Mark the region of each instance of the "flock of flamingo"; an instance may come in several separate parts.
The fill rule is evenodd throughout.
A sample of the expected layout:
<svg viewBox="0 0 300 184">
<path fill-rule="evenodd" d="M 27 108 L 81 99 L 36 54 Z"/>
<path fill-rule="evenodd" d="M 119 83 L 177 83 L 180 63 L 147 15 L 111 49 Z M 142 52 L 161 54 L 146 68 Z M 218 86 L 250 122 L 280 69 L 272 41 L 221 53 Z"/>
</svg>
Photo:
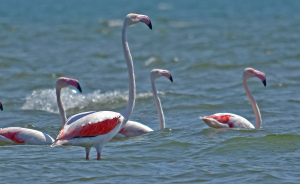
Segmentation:
<svg viewBox="0 0 300 184">
<path fill-rule="evenodd" d="M 75 79 L 62 77 L 57 80 L 55 85 L 58 109 L 61 117 L 62 128 L 55 141 L 51 136 L 40 131 L 26 128 L 16 127 L 11 127 L 0 129 L 0 142 L 16 144 L 51 144 L 52 147 L 63 145 L 71 145 L 84 147 L 86 151 L 86 158 L 88 161 L 90 151 L 93 146 L 97 152 L 97 160 L 100 160 L 102 148 L 109 141 L 114 137 L 124 137 L 141 135 L 154 130 L 140 123 L 129 120 L 135 106 L 136 90 L 133 62 L 127 40 L 126 33 L 128 27 L 143 21 L 152 30 L 152 25 L 148 16 L 144 15 L 130 13 L 125 18 L 122 30 L 122 42 L 124 54 L 127 65 L 129 80 L 129 95 L 127 107 L 122 113 L 110 111 L 91 111 L 79 113 L 72 116 L 67 119 L 66 114 L 61 99 L 61 89 L 68 86 L 73 86 L 82 92 L 79 82 Z M 243 84 L 247 95 L 250 101 L 254 111 L 256 122 L 255 127 L 247 120 L 239 115 L 228 113 L 218 113 L 210 116 L 200 117 L 207 125 L 213 128 L 229 128 L 260 129 L 262 122 L 259 109 L 247 85 L 247 78 L 258 77 L 266 87 L 266 81 L 265 74 L 251 68 L 246 68 L 243 73 Z M 157 93 L 154 81 L 159 77 L 163 76 L 174 82 L 169 70 L 153 69 L 150 74 L 152 90 L 158 113 L 159 119 L 159 129 L 165 129 L 165 122 L 161 103 Z M 0 110 L 4 109 L 0 100 Z"/>
</svg>

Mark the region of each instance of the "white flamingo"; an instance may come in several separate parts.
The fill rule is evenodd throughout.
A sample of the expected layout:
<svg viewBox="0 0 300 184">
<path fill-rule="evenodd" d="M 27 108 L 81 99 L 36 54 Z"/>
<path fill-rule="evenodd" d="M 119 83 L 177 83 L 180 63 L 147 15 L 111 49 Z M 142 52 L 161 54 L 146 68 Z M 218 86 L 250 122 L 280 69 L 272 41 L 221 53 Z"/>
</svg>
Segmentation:
<svg viewBox="0 0 300 184">
<path fill-rule="evenodd" d="M 37 145 L 52 144 L 54 141 L 54 139 L 50 136 L 47 134 L 43 133 L 43 132 L 31 129 L 19 127 L 10 127 L 1 129 L 0 130 L 0 143 L 19 144 L 32 144 Z M 3 107 L 1 101 L 0 102 L 0 109 L 3 110 Z"/>
<path fill-rule="evenodd" d="M 86 151 L 86 159 L 89 159 L 89 154 L 91 147 L 95 147 L 97 152 L 97 160 L 100 160 L 101 155 L 101 151 L 104 145 L 116 135 L 119 131 L 125 125 L 129 118 L 132 112 L 134 107 L 136 94 L 135 89 L 135 81 L 134 74 L 133 63 L 128 44 L 127 40 L 126 35 L 127 28 L 131 25 L 141 22 L 145 23 L 152 30 L 152 25 L 150 20 L 148 16 L 144 15 L 134 14 L 132 13 L 127 15 L 124 21 L 122 32 L 122 42 L 124 54 L 126 61 L 128 70 L 129 80 L 129 97 L 127 106 L 124 112 L 120 113 L 110 111 L 88 112 L 81 113 L 73 116 L 69 118 L 60 132 L 55 142 L 51 146 L 66 145 L 72 145 L 85 147 Z"/>
<path fill-rule="evenodd" d="M 165 128 L 165 121 L 163 112 L 160 100 L 157 93 L 154 81 L 162 76 L 166 77 L 166 78 L 170 79 L 171 82 L 173 82 L 173 79 L 169 71 L 165 70 L 157 69 L 153 69 L 150 74 L 150 78 L 152 87 L 152 90 L 157 109 L 159 118 L 159 129 L 161 130 Z M 133 121 L 128 121 L 125 125 L 119 132 L 115 137 L 119 137 L 136 136 L 140 135 L 153 131 L 151 128 L 140 123 Z"/>
<path fill-rule="evenodd" d="M 256 102 L 249 89 L 247 83 L 247 79 L 249 78 L 256 77 L 260 79 L 263 83 L 265 87 L 266 85 L 266 79 L 265 74 L 259 71 L 255 70 L 251 68 L 246 68 L 243 73 L 243 84 L 247 95 L 253 108 L 255 115 L 256 123 L 255 127 L 247 120 L 244 118 L 238 115 L 229 113 L 220 113 L 214 114 L 210 116 L 204 117 L 200 117 L 207 125 L 213 128 L 231 128 L 256 129 L 260 129 L 261 127 L 262 122 L 260 112 Z"/>
</svg>

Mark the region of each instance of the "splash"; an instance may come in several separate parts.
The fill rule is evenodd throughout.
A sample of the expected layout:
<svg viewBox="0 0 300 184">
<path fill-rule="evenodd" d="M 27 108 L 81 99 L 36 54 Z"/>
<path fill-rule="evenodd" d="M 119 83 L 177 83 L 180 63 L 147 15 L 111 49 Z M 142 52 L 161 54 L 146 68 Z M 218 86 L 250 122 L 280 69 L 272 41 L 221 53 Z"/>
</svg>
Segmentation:
<svg viewBox="0 0 300 184">
<path fill-rule="evenodd" d="M 103 93 L 99 90 L 93 92 L 88 94 L 81 94 L 73 89 L 67 88 L 62 91 L 61 96 L 62 102 L 64 106 L 65 110 L 76 108 L 80 108 L 81 109 L 93 104 L 107 105 L 108 104 L 115 104 L 125 102 L 125 104 L 128 100 L 128 91 L 125 92 L 115 91 Z M 35 90 L 29 95 L 25 98 L 25 102 L 21 109 L 25 110 L 41 110 L 54 113 L 59 113 L 56 100 L 56 96 L 55 89 L 46 89 L 44 90 Z M 137 94 L 137 99 L 145 99 L 153 96 L 151 91 L 146 93 L 141 93 Z M 164 92 L 158 92 L 159 94 L 164 95 Z"/>
</svg>

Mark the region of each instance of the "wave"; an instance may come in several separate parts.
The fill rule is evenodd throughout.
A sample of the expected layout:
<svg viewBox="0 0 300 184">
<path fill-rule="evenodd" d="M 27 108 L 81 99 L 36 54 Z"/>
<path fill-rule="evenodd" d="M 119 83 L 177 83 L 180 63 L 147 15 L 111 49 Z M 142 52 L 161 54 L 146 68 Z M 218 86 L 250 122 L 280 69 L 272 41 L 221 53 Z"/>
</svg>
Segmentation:
<svg viewBox="0 0 300 184">
<path fill-rule="evenodd" d="M 82 109 L 92 104 L 102 105 L 103 106 L 108 104 L 112 104 L 125 103 L 128 101 L 128 91 L 123 92 L 115 90 L 117 91 L 101 93 L 101 90 L 94 91 L 93 93 L 85 94 L 81 94 L 73 89 L 67 88 L 62 91 L 61 96 L 62 100 L 65 110 L 76 108 Z M 35 90 L 29 95 L 25 98 L 25 102 L 21 109 L 25 110 L 41 110 L 53 113 L 59 113 L 57 106 L 55 89 L 46 89 L 42 90 Z M 152 92 L 147 92 L 145 93 L 139 93 L 136 95 L 137 99 L 145 99 L 153 96 Z M 164 95 L 163 91 L 157 93 Z"/>
<path fill-rule="evenodd" d="M 100 19 L 99 22 L 104 25 L 111 27 L 119 27 L 123 26 L 123 23 L 124 21 L 120 19 L 110 20 L 106 20 Z"/>
</svg>

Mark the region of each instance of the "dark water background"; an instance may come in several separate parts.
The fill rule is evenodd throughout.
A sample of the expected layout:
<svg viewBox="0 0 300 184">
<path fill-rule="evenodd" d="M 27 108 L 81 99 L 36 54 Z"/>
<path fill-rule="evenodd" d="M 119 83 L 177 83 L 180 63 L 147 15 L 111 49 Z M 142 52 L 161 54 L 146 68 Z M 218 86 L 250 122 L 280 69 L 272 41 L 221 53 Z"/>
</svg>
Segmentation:
<svg viewBox="0 0 300 184">
<path fill-rule="evenodd" d="M 128 31 L 128 40 L 134 62 L 138 96 L 132 118 L 156 130 L 146 135 L 123 139 L 115 139 L 106 145 L 102 152 L 101 162 L 96 160 L 96 151 L 91 151 L 91 160 L 85 161 L 85 150 L 80 147 L 58 147 L 27 145 L 0 145 L 0 183 L 82 183 L 87 181 L 93 183 L 171 183 L 205 182 L 210 183 L 298 183 L 300 179 L 300 138 L 299 134 L 300 80 L 300 1 L 179 1 L 79 1 L 41 1 L 35 0 L 19 1 L 13 0 L 5 1 L 1 0 L 0 5 L 0 98 L 4 106 L 0 119 L 0 127 L 19 126 L 41 130 L 55 137 L 60 129 L 60 118 L 57 110 L 54 89 L 56 78 L 63 76 L 78 79 L 83 90 L 83 94 L 78 94 L 74 88 L 63 89 L 63 100 L 68 116 L 84 111 L 95 110 L 111 110 L 121 112 L 126 108 L 128 89 L 128 76 L 121 43 L 121 31 L 124 17 L 131 12 L 149 15 L 153 26 L 152 31 L 142 24 L 130 27 Z M 242 85 L 242 71 L 249 66 L 267 74 L 267 88 L 257 79 L 250 79 L 248 83 L 261 111 L 263 123 L 262 130 L 216 130 L 209 127 L 197 118 L 219 112 L 229 112 L 239 114 L 254 124 L 255 120 L 253 111 Z M 149 73 L 153 68 L 167 69 L 173 74 L 174 84 L 163 78 L 156 81 L 166 120 L 166 130 L 158 131 L 158 117 L 151 91 Z"/>
</svg>

